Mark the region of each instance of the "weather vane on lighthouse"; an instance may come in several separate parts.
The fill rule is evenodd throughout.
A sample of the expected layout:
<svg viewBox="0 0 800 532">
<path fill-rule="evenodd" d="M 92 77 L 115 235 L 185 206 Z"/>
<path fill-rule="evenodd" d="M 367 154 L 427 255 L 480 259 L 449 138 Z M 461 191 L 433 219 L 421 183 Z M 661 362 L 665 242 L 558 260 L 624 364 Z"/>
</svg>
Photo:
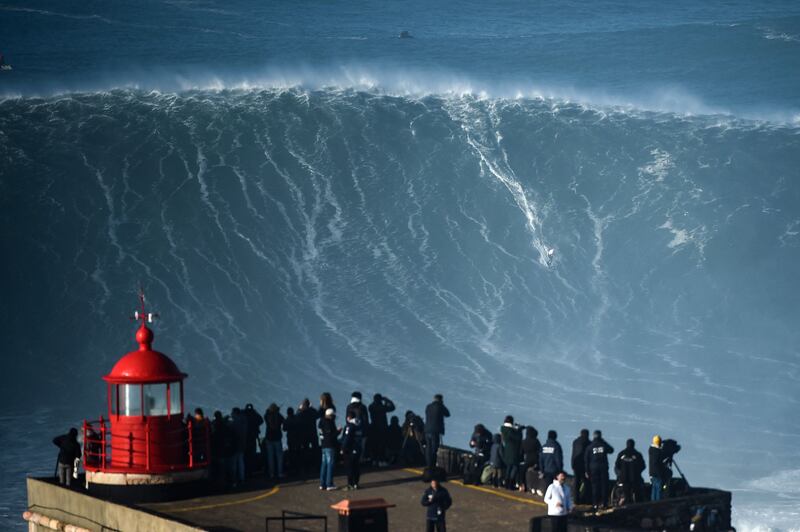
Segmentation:
<svg viewBox="0 0 800 532">
<path fill-rule="evenodd" d="M 143 291 L 140 287 L 139 296 L 141 308 L 141 311 L 137 310 L 135 311 L 133 316 L 131 316 L 131 320 L 136 321 L 141 321 L 143 327 L 147 323 L 153 323 L 154 318 L 159 318 L 159 314 L 150 312 L 151 313 L 146 312 L 145 303 L 145 296 Z"/>
</svg>

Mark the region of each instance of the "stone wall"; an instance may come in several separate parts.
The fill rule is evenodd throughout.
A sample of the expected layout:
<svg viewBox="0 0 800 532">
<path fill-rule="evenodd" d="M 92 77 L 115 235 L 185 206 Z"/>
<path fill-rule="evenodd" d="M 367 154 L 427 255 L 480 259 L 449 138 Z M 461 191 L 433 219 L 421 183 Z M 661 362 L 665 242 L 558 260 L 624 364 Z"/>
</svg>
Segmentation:
<svg viewBox="0 0 800 532">
<path fill-rule="evenodd" d="M 61 530 L 70 525 L 94 531 L 121 530 L 135 532 L 203 532 L 201 529 L 139 509 L 117 504 L 93 497 L 77 490 L 64 488 L 50 481 L 32 478 L 27 478 L 28 510 L 46 516 L 52 521 L 56 521 L 62 525 Z M 32 531 L 53 530 L 52 526 L 45 528 L 40 525 L 29 522 Z"/>
</svg>

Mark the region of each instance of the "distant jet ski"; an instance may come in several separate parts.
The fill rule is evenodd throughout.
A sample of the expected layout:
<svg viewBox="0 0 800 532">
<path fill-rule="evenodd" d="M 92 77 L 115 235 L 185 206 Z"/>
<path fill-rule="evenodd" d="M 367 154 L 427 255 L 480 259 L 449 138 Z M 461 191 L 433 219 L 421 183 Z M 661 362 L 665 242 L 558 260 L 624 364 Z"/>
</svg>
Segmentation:
<svg viewBox="0 0 800 532">
<path fill-rule="evenodd" d="M 554 259 L 555 249 L 556 248 L 549 248 L 546 253 L 547 255 L 546 261 L 548 266 L 552 265 Z"/>
<path fill-rule="evenodd" d="M 412 38 L 412 36 L 409 31 L 404 30 L 400 32 L 399 37 L 399 38 L 404 39 Z"/>
<path fill-rule="evenodd" d="M 0 53 L 0 70 L 7 71 L 14 69 L 11 65 L 6 63 L 4 57 L 2 53 Z"/>
</svg>

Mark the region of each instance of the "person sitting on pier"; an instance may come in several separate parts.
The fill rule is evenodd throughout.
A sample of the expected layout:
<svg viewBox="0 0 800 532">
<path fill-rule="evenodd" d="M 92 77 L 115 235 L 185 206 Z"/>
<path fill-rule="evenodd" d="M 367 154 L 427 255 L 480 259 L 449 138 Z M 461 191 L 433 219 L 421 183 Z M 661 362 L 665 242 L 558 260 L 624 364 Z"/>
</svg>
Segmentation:
<svg viewBox="0 0 800 532">
<path fill-rule="evenodd" d="M 426 515 L 426 532 L 446 532 L 446 511 L 452 506 L 452 499 L 447 489 L 442 486 L 439 478 L 433 477 L 430 482 L 430 486 L 425 490 L 420 503 L 427 508 Z"/>
<path fill-rule="evenodd" d="M 57 473 L 60 485 L 64 485 L 70 487 L 76 465 L 76 461 L 81 458 L 81 448 L 77 439 L 78 431 L 74 426 L 68 433 L 54 438 L 52 443 L 60 448 L 57 460 Z"/>
<path fill-rule="evenodd" d="M 482 424 L 476 424 L 469 443 L 477 460 L 479 465 L 484 464 L 489 459 L 492 443 L 492 433 Z"/>
<path fill-rule="evenodd" d="M 520 479 L 519 483 L 524 486 L 525 491 L 535 492 L 538 478 L 539 458 L 542 447 L 538 437 L 538 431 L 531 425 L 526 428 L 525 438 L 522 442 L 522 448 L 523 460 L 520 475 Z"/>
<path fill-rule="evenodd" d="M 593 434 L 593 439 L 589 446 L 586 448 L 584 456 L 586 475 L 590 479 L 592 487 L 592 503 L 595 508 L 606 507 L 608 503 L 609 468 L 608 455 L 615 451 L 602 437 L 601 430 L 595 430 Z"/>
<path fill-rule="evenodd" d="M 503 461 L 506 466 L 504 484 L 505 489 L 513 490 L 517 488 L 517 481 L 521 456 L 520 450 L 522 439 L 521 427 L 515 424 L 513 416 L 509 415 L 505 417 L 505 419 L 500 431 L 503 443 Z"/>
<path fill-rule="evenodd" d="M 629 438 L 626 442 L 626 448 L 618 454 L 615 464 L 615 471 L 617 475 L 618 483 L 621 483 L 623 488 L 623 499 L 619 504 L 627 504 L 637 502 L 641 502 L 641 488 L 643 484 L 641 473 L 646 468 L 643 457 L 639 451 L 635 449 L 635 441 Z"/>
<path fill-rule="evenodd" d="M 505 464 L 503 460 L 503 447 L 501 434 L 497 433 L 493 435 L 493 442 L 490 453 L 490 457 L 488 465 L 490 469 L 489 483 L 496 488 L 498 487 L 504 475 Z"/>
<path fill-rule="evenodd" d="M 567 528 L 567 515 L 572 511 L 573 507 L 569 485 L 566 484 L 566 473 L 563 471 L 559 471 L 554 480 L 548 487 L 543 499 L 548 506 L 548 516 L 550 516 L 552 521 L 552 526 L 551 530 L 558 532 L 566 532 Z"/>
<path fill-rule="evenodd" d="M 349 490 L 355 490 L 359 488 L 360 472 L 360 466 L 363 444 L 363 430 L 361 426 L 361 421 L 357 416 L 355 412 L 351 412 L 347 415 L 346 424 L 341 443 L 341 450 L 347 472 L 348 483 L 346 489 Z"/>
<path fill-rule="evenodd" d="M 544 480 L 545 485 L 550 485 L 558 472 L 563 470 L 563 452 L 559 442 L 557 440 L 557 432 L 551 429 L 548 433 L 548 437 L 542 449 L 539 459 L 540 478 Z"/>
<path fill-rule="evenodd" d="M 440 445 L 442 436 L 445 434 L 445 426 L 444 417 L 450 417 L 450 412 L 444 404 L 442 394 L 435 394 L 433 402 L 427 405 L 425 415 L 426 467 L 434 467 L 436 463 L 438 449 Z"/>
<path fill-rule="evenodd" d="M 336 427 L 335 418 L 335 412 L 333 408 L 329 408 L 324 412 L 324 416 L 319 423 L 321 457 L 320 480 L 320 490 L 335 490 L 336 486 L 333 483 L 333 473 L 338 434 L 342 430 Z"/>
</svg>

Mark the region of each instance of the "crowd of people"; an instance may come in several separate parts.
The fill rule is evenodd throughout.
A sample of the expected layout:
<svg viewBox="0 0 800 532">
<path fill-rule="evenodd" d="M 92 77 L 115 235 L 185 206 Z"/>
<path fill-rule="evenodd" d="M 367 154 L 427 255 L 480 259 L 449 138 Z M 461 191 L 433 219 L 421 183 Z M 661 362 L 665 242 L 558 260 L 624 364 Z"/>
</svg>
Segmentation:
<svg viewBox="0 0 800 532">
<path fill-rule="evenodd" d="M 424 418 L 410 410 L 406 411 L 401 425 L 398 416 L 388 416 L 397 409 L 395 403 L 377 392 L 367 406 L 360 391 L 353 391 L 345 409 L 343 422 L 339 422 L 337 408 L 330 393 L 322 393 L 316 408 L 307 397 L 295 408 L 288 407 L 283 415 L 277 403 L 270 404 L 262 416 L 252 404 L 232 409 L 228 416 L 216 410 L 210 421 L 199 407 L 187 419 L 186 427 L 191 430 L 192 452 L 196 463 L 209 463 L 211 480 L 219 487 L 235 487 L 251 476 L 262 474 L 276 481 L 290 474 L 307 474 L 319 468 L 319 490 L 336 490 L 333 480 L 334 465 L 341 462 L 346 469 L 348 490 L 359 490 L 361 464 L 365 463 L 378 467 L 392 465 L 424 465 L 434 470 L 449 411 L 440 393 L 426 406 Z M 518 425 L 509 414 L 494 435 L 482 423 L 475 426 L 468 445 L 474 450 L 471 459 L 464 462 L 464 483 L 483 483 L 512 490 L 529 491 L 543 497 L 552 516 L 565 516 L 577 504 L 591 504 L 595 509 L 609 505 L 609 459 L 615 451 L 596 429 L 591 439 L 585 428 L 572 443 L 571 462 L 574 478 L 572 490 L 567 486 L 563 451 L 555 430 L 549 430 L 543 444 L 535 427 Z M 621 487 L 615 504 L 645 501 L 643 474 L 646 467 L 644 458 L 630 438 L 614 461 L 617 485 Z M 672 475 L 672 456 L 681 449 L 674 440 L 663 440 L 656 434 L 648 451 L 651 501 L 662 499 Z M 68 485 L 76 470 L 81 451 L 76 430 L 72 428 L 69 433 L 53 439 L 59 450 L 57 471 L 60 483 Z M 444 515 L 452 500 L 435 475 L 421 502 L 426 507 L 429 529 L 444 530 Z"/>
<path fill-rule="evenodd" d="M 557 477 L 565 470 L 564 453 L 555 430 L 549 430 L 544 444 L 540 443 L 537 429 L 531 426 L 524 427 L 515 423 L 512 416 L 506 416 L 502 425 L 494 435 L 482 424 L 476 425 L 469 443 L 475 456 L 463 466 L 465 482 L 487 484 L 512 490 L 527 491 L 543 496 L 544 490 L 557 483 Z M 614 448 L 604 439 L 601 430 L 595 430 L 590 440 L 588 429 L 583 429 L 572 443 L 571 464 L 574 475 L 573 504 L 590 504 L 595 508 L 603 508 L 609 505 L 610 499 L 609 487 L 610 483 L 609 470 Z M 634 439 L 628 439 L 625 448 L 617 454 L 613 463 L 618 489 L 616 505 L 645 501 L 643 473 L 647 467 L 643 456 L 636 448 Z M 653 439 L 648 454 L 650 480 L 652 485 L 649 500 L 661 500 L 673 475 L 671 469 L 673 456 L 681 447 L 673 440 L 662 440 L 657 434 Z"/>
</svg>

